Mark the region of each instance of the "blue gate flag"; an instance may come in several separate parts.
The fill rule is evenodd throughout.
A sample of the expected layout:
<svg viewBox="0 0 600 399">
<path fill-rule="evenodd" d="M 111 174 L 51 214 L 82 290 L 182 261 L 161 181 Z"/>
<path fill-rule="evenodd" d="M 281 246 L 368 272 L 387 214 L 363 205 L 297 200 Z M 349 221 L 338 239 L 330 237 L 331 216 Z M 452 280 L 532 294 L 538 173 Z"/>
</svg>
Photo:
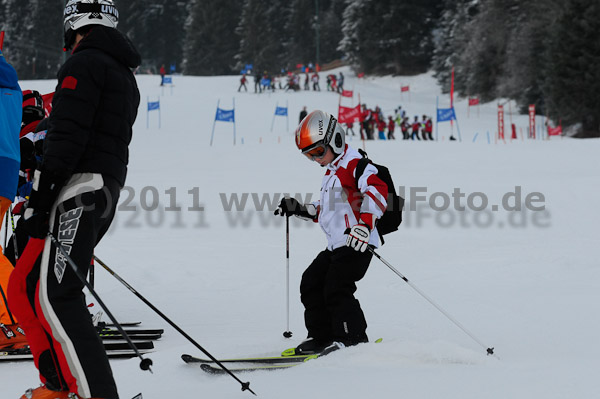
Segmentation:
<svg viewBox="0 0 600 399">
<path fill-rule="evenodd" d="M 172 79 L 172 77 L 170 76 L 165 76 L 163 82 L 163 84 L 173 84 Z"/>
<path fill-rule="evenodd" d="M 275 115 L 282 116 L 286 116 L 288 115 L 288 111 L 287 107 L 281 107 L 277 106 L 275 111 Z"/>
<path fill-rule="evenodd" d="M 437 109 L 437 122 L 443 122 L 447 121 L 456 120 L 456 116 L 454 108 L 453 107 L 451 108 Z"/>
<path fill-rule="evenodd" d="M 235 122 L 235 118 L 234 113 L 235 115 L 235 110 L 225 110 L 218 108 L 217 109 L 215 120 L 218 121 L 231 122 Z"/>
<path fill-rule="evenodd" d="M 148 111 L 157 110 L 161 109 L 160 108 L 160 102 L 158 101 L 154 102 L 148 102 Z"/>
</svg>

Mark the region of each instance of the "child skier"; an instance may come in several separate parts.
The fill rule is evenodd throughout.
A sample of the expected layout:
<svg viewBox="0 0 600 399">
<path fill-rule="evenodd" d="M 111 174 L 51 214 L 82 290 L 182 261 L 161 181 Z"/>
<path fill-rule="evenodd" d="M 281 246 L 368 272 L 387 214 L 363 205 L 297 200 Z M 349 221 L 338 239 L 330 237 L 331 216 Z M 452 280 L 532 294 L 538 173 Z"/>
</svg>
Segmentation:
<svg viewBox="0 0 600 399">
<path fill-rule="evenodd" d="M 363 156 L 345 143 L 345 132 L 334 117 L 322 111 L 312 111 L 296 129 L 296 145 L 304 155 L 326 169 L 322 182 L 320 200 L 313 203 L 303 204 L 292 198 L 284 198 L 275 213 L 287 216 L 292 215 L 319 223 L 327 237 L 327 248 L 319 253 L 303 274 L 300 288 L 301 300 L 305 308 L 305 322 L 309 337 L 295 349 L 295 354 L 308 354 L 334 350 L 368 341 L 366 332 L 367 324 L 358 300 L 354 297 L 356 282 L 363 279 L 373 255 L 366 246 L 378 247 L 380 241 L 375 222 L 383 215 L 387 205 L 387 185 L 377 175 L 377 170 L 372 164 L 368 164 L 361 176 L 355 180 L 355 172 L 358 162 Z"/>
</svg>

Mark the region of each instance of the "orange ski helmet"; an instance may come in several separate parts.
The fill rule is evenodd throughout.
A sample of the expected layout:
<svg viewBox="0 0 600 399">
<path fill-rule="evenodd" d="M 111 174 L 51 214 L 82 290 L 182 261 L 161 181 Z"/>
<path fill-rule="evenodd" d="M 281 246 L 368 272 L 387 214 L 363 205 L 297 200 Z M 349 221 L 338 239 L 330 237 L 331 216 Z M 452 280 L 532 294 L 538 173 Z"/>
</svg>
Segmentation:
<svg viewBox="0 0 600 399">
<path fill-rule="evenodd" d="M 296 145 L 304 155 L 312 159 L 322 157 L 325 153 L 328 145 L 336 155 L 342 154 L 345 148 L 345 133 L 342 127 L 338 124 L 337 119 L 328 113 L 317 110 L 312 112 L 305 117 L 297 128 L 295 132 Z"/>
</svg>

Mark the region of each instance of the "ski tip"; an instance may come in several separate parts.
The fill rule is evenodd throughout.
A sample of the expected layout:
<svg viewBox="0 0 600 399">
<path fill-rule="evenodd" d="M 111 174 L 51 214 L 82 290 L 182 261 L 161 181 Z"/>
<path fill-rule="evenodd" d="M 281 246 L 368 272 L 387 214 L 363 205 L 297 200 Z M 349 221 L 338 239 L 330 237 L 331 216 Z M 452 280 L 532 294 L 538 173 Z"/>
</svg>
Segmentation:
<svg viewBox="0 0 600 399">
<path fill-rule="evenodd" d="M 182 354 L 181 357 L 182 360 L 187 363 L 188 362 L 192 359 L 192 356 L 188 354 Z"/>
<path fill-rule="evenodd" d="M 378 343 L 379 343 L 383 342 L 383 338 L 379 338 L 373 342 Z"/>
</svg>

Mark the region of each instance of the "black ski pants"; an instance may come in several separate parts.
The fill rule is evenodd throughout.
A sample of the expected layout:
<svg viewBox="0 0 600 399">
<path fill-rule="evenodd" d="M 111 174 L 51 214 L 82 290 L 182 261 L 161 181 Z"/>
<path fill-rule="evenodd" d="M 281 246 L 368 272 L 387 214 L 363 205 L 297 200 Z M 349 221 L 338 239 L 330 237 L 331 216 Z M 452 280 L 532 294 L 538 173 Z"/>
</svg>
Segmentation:
<svg viewBox="0 0 600 399">
<path fill-rule="evenodd" d="M 363 279 L 373 255 L 369 252 L 358 252 L 348 247 L 344 246 L 331 251 L 327 250 L 320 252 L 303 274 L 300 289 L 302 302 L 305 307 L 305 322 L 309 337 L 319 340 L 328 341 L 338 341 L 348 345 L 352 345 L 367 341 L 366 329 L 367 324 L 359 302 L 354 296 L 356 289 L 356 282 Z"/>
<path fill-rule="evenodd" d="M 8 299 L 16 301 L 15 312 L 27 334 L 35 361 L 44 382 L 49 383 L 54 387 L 76 393 L 86 398 L 118 399 L 117 389 L 103 344 L 95 329 L 82 291 L 84 286 L 64 257 L 51 242 L 49 237 L 44 240 L 30 240 L 24 253 L 13 273 L 10 284 L 15 284 L 15 292 L 20 291 L 19 287 L 25 284 L 26 298 Z M 74 174 L 59 195 L 50 215 L 50 230 L 76 264 L 81 276 L 86 276 L 93 256 L 94 248 L 109 228 L 115 212 L 120 192 L 119 184 L 113 179 L 90 173 Z M 36 253 L 32 248 L 39 247 Z"/>
</svg>

